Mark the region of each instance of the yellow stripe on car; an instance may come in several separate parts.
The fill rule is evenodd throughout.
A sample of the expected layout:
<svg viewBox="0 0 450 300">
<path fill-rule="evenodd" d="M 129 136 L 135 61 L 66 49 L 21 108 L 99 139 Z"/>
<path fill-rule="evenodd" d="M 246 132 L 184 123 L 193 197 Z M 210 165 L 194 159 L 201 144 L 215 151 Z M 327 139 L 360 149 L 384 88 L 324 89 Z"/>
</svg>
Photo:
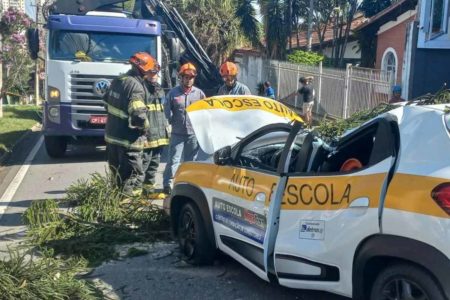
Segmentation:
<svg viewBox="0 0 450 300">
<path fill-rule="evenodd" d="M 243 97 L 223 96 L 218 97 L 213 97 L 197 101 L 187 108 L 187 112 L 191 112 L 212 109 L 221 109 L 229 111 L 234 111 L 255 110 L 253 109 L 261 110 L 292 120 L 303 122 L 302 118 L 299 116 L 292 110 L 280 102 L 270 99 L 262 97 L 250 96 Z"/>
<path fill-rule="evenodd" d="M 450 181 L 447 179 L 425 176 L 414 175 L 402 173 L 397 173 L 390 184 L 385 202 L 385 208 L 387 208 L 404 211 L 444 218 L 450 218 L 450 216 L 431 198 L 431 191 L 439 184 Z"/>
<path fill-rule="evenodd" d="M 283 198 L 282 205 L 282 209 L 287 210 L 336 210 L 348 208 L 352 201 L 359 198 L 368 198 L 370 208 L 377 208 L 379 205 L 379 196 L 381 193 L 382 184 L 387 174 L 384 173 L 359 176 L 335 176 L 293 177 L 289 178 Z"/>
</svg>

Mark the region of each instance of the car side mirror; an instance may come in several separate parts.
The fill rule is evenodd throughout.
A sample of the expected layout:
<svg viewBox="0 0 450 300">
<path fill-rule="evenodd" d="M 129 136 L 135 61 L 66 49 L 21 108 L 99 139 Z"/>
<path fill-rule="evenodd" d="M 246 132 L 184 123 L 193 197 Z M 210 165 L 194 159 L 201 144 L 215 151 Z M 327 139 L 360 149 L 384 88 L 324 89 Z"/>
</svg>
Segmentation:
<svg viewBox="0 0 450 300">
<path fill-rule="evenodd" d="M 231 146 L 226 146 L 218 150 L 214 153 L 214 163 L 217 165 L 226 165 L 231 163 Z"/>
</svg>

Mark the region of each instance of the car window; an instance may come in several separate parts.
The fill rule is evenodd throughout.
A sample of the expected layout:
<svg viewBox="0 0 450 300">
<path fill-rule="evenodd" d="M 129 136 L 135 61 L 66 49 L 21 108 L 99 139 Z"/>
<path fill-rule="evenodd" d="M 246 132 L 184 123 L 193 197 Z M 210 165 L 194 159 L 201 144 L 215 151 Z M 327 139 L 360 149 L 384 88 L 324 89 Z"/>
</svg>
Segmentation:
<svg viewBox="0 0 450 300">
<path fill-rule="evenodd" d="M 277 131 L 273 132 L 270 132 L 254 139 L 255 140 L 250 141 L 240 149 L 239 153 L 236 158 L 234 165 L 237 166 L 258 170 L 263 170 L 275 172 L 277 168 L 280 157 L 286 143 L 289 133 L 284 131 Z"/>
<path fill-rule="evenodd" d="M 325 156 L 319 152 L 311 158 L 315 162 L 308 164 L 312 167 L 308 170 L 315 172 L 334 172 L 344 173 L 357 171 L 358 169 L 365 168 L 372 166 L 395 154 L 398 149 L 398 128 L 395 122 L 382 119 L 378 119 L 371 123 L 356 130 L 338 141 L 337 146 L 329 151 L 325 151 Z"/>
</svg>

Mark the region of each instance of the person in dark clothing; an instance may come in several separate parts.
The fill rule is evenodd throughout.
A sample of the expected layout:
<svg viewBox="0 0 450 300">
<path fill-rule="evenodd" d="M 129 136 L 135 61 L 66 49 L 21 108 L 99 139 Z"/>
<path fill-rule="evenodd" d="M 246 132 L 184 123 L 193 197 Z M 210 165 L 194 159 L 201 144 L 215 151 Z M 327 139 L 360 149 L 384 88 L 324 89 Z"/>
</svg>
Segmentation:
<svg viewBox="0 0 450 300">
<path fill-rule="evenodd" d="M 275 99 L 275 94 L 274 90 L 271 86 L 270 82 L 268 81 L 266 81 L 265 83 L 264 81 L 265 96 L 272 99 Z"/>
<path fill-rule="evenodd" d="M 130 58 L 132 69 L 124 75 L 119 77 L 114 80 L 104 97 L 105 106 L 108 113 L 108 117 L 105 130 L 105 140 L 107 144 L 107 158 L 110 170 L 115 176 L 118 185 L 126 196 L 134 196 L 139 195 L 142 191 L 142 175 L 144 171 L 143 164 L 143 150 L 147 141 L 146 132 L 149 128 L 150 124 L 147 116 L 146 97 L 146 90 L 144 78 L 148 73 L 157 72 L 157 68 L 154 58 L 147 53 L 143 52 L 138 52 Z"/>
<path fill-rule="evenodd" d="M 149 127 L 146 131 L 146 141 L 144 145 L 143 156 L 143 167 L 144 173 L 142 177 L 143 185 L 143 197 L 150 199 L 162 199 L 166 197 L 163 193 L 156 193 L 155 186 L 156 188 L 156 173 L 160 163 L 160 159 L 163 147 L 169 144 L 170 132 L 168 128 L 168 122 L 164 112 L 165 98 L 164 92 L 158 81 L 158 73 L 148 73 L 145 77 L 145 82 L 148 93 L 146 99 L 147 113 L 147 117 L 149 121 Z"/>
<path fill-rule="evenodd" d="M 195 102 L 205 98 L 204 92 L 193 85 L 197 74 L 195 66 L 191 63 L 187 63 L 182 65 L 179 71 L 180 81 L 180 85 L 175 87 L 168 93 L 165 108 L 166 115 L 171 125 L 172 133 L 170 143 L 168 161 L 163 176 L 164 194 L 170 194 L 171 190 L 171 182 L 172 178 L 179 166 L 183 155 L 183 161 L 191 161 L 195 160 L 200 149 L 195 135 L 193 129 L 186 112 L 186 107 Z"/>
<path fill-rule="evenodd" d="M 311 84 L 313 77 L 309 76 L 311 77 L 301 77 L 299 81 L 302 85 L 302 86 L 298 91 L 299 95 L 300 95 L 303 102 L 303 112 L 307 126 L 310 127 L 312 124 L 312 110 L 314 103 L 314 99 L 315 93 L 314 89 Z"/>
</svg>

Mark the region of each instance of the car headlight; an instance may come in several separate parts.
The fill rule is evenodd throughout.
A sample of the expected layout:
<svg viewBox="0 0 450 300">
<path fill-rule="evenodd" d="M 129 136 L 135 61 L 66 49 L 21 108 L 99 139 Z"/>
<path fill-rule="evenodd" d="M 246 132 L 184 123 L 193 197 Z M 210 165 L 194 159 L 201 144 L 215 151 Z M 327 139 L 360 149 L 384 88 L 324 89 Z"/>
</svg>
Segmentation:
<svg viewBox="0 0 450 300">
<path fill-rule="evenodd" d="M 56 88 L 51 86 L 48 86 L 48 101 L 52 103 L 60 102 L 60 93 L 59 89 Z"/>
</svg>

